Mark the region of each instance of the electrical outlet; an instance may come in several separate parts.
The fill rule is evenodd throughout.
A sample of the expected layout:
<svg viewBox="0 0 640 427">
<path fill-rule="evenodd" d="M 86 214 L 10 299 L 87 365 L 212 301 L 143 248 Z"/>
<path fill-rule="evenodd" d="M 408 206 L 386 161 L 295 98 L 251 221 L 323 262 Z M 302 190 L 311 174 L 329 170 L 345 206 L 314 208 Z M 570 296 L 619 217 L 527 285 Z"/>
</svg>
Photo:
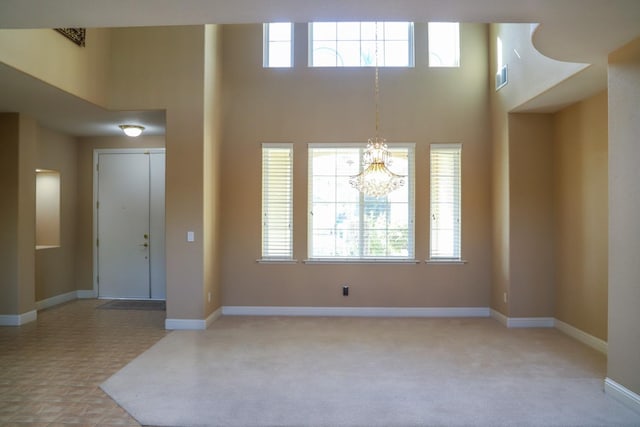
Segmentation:
<svg viewBox="0 0 640 427">
<path fill-rule="evenodd" d="M 508 299 L 508 296 L 506 291 L 505 293 L 504 291 L 503 296 L 504 303 L 507 303 Z"/>
<path fill-rule="evenodd" d="M 348 296 L 349 294 L 349 286 L 347 285 L 343 285 L 342 290 L 342 295 L 344 296 Z"/>
</svg>

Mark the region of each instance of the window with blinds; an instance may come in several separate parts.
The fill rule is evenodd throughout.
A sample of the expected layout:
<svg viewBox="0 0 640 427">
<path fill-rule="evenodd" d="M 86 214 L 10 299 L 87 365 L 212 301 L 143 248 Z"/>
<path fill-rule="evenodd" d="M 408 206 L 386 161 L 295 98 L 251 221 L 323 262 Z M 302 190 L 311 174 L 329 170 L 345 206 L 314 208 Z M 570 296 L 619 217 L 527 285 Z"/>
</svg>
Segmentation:
<svg viewBox="0 0 640 427">
<path fill-rule="evenodd" d="M 349 178 L 360 173 L 362 166 L 362 153 L 365 147 L 365 143 L 353 144 L 309 144 L 309 186 L 308 255 L 311 260 L 321 260 L 325 259 L 342 261 L 365 260 L 405 260 L 414 258 L 414 144 L 389 144 L 389 150 L 392 155 L 392 162 L 388 167 L 395 173 L 406 176 L 405 185 L 383 197 L 376 198 L 364 195 L 350 185 Z"/>
<path fill-rule="evenodd" d="M 293 174 L 292 144 L 263 143 L 262 148 L 262 258 L 266 260 L 291 260 L 293 255 L 292 231 L 293 209 L 292 186 Z"/>
<path fill-rule="evenodd" d="M 430 152 L 430 259 L 435 260 L 461 260 L 461 144 L 432 144 Z"/>
</svg>

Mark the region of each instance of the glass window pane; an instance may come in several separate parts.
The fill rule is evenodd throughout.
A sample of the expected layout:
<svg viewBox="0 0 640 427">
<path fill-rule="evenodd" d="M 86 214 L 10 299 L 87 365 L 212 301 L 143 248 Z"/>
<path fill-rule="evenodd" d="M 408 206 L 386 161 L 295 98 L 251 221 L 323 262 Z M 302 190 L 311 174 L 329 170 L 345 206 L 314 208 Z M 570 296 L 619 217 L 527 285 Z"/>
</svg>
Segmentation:
<svg viewBox="0 0 640 427">
<path fill-rule="evenodd" d="M 406 41 L 386 41 L 384 50 L 385 54 L 384 59 L 384 65 L 387 66 L 405 66 L 405 67 L 409 65 L 409 54 L 408 47 Z"/>
<path fill-rule="evenodd" d="M 459 23 L 454 23 L 430 22 L 428 25 L 429 67 L 459 67 L 459 62 L 460 49 L 459 44 Z"/>
<path fill-rule="evenodd" d="M 409 23 L 405 22 L 384 22 L 384 36 L 385 40 L 408 40 L 409 36 Z"/>
<path fill-rule="evenodd" d="M 285 41 L 289 42 L 291 39 L 291 33 L 292 23 L 269 23 L 269 41 Z"/>
<path fill-rule="evenodd" d="M 313 63 L 312 65 L 316 67 L 321 67 L 325 66 L 330 67 L 335 67 L 337 64 L 337 56 L 336 41 L 319 41 L 313 43 L 313 57 L 312 59 Z"/>
<path fill-rule="evenodd" d="M 337 66 L 360 66 L 360 41 L 338 41 L 337 44 Z"/>
<path fill-rule="evenodd" d="M 337 40 L 352 40 L 356 41 L 360 40 L 360 22 L 338 22 L 337 25 Z"/>
<path fill-rule="evenodd" d="M 377 66 L 412 66 L 413 32 L 413 25 L 409 22 L 337 22 L 316 22 L 311 24 L 311 32 L 310 49 L 312 53 L 310 65 L 318 67 L 323 66 L 375 66 L 377 57 Z M 376 39 L 378 55 L 376 57 Z M 385 51 L 387 51 L 387 57 L 385 60 Z"/>
<path fill-rule="evenodd" d="M 269 44 L 269 67 L 291 67 L 291 48 L 289 42 L 274 42 Z"/>
<path fill-rule="evenodd" d="M 312 24 L 313 40 L 336 40 L 336 22 L 314 22 Z"/>
<path fill-rule="evenodd" d="M 308 179 L 312 213 L 309 217 L 309 257 L 382 258 L 390 256 L 407 258 L 413 256 L 413 198 L 407 195 L 412 194 L 413 177 L 407 177 L 407 185 L 396 191 L 400 196 L 390 194 L 384 197 L 372 197 L 363 195 L 349 185 L 350 173 L 341 173 L 353 169 L 355 173 L 360 169 L 362 148 L 340 147 L 324 148 L 314 144 L 309 149 L 310 175 Z M 399 159 L 405 169 L 412 155 L 407 148 L 401 148 L 398 154 L 406 156 Z M 316 170 L 321 169 L 328 173 L 332 168 L 325 165 L 333 165 L 333 174 L 317 175 Z M 333 230 L 333 246 L 329 247 L 328 230 Z M 391 198 L 398 199 L 394 204 L 390 202 Z M 319 162 L 326 163 L 323 167 Z"/>
</svg>

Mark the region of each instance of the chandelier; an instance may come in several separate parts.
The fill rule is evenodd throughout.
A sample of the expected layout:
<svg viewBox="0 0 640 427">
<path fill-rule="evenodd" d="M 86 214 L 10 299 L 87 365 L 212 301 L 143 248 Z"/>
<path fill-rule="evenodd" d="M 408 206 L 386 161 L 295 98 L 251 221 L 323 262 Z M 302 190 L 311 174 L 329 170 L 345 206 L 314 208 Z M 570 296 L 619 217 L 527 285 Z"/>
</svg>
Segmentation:
<svg viewBox="0 0 640 427">
<path fill-rule="evenodd" d="M 349 183 L 355 188 L 366 195 L 376 197 L 382 197 L 404 185 L 404 180 L 405 176 L 399 175 L 389 170 L 387 166 L 391 164 L 391 156 L 385 139 L 379 136 L 379 84 L 378 61 L 378 50 L 377 29 L 378 23 L 376 23 L 375 66 L 375 137 L 369 139 L 364 153 L 362 159 L 363 170 L 360 174 L 350 177 Z"/>
</svg>

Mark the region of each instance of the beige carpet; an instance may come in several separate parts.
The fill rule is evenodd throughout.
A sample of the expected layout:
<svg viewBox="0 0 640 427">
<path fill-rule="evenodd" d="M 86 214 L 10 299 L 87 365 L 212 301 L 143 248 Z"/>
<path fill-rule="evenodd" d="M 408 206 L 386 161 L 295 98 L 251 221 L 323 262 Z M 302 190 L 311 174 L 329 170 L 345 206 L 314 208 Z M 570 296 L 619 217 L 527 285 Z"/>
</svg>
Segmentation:
<svg viewBox="0 0 640 427">
<path fill-rule="evenodd" d="M 207 331 L 174 331 L 103 384 L 102 388 L 143 425 L 180 426 L 429 426 L 433 425 L 516 426 L 640 426 L 640 416 L 602 393 L 606 361 L 604 356 L 553 329 L 507 329 L 491 319 L 386 319 L 340 318 L 222 317 Z"/>
</svg>

